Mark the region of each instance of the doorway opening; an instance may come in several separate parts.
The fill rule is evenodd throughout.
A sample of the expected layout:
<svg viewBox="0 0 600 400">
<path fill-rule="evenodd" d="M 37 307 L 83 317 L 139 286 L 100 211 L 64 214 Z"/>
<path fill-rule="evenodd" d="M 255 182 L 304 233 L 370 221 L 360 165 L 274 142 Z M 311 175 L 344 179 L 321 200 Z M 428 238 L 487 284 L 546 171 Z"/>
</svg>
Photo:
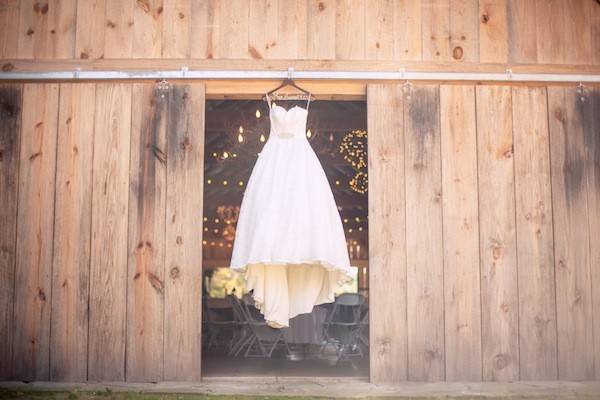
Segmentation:
<svg viewBox="0 0 600 400">
<path fill-rule="evenodd" d="M 206 101 L 203 232 L 203 284 L 202 373 L 204 377 L 229 376 L 258 376 L 367 377 L 369 373 L 368 302 L 368 211 L 367 178 L 367 124 L 366 101 L 311 101 L 306 135 L 325 172 L 343 223 L 348 252 L 355 278 L 336 295 L 336 301 L 315 306 L 311 313 L 298 315 L 290 320 L 290 326 L 284 329 L 272 353 L 260 347 L 251 335 L 262 335 L 253 331 L 238 305 L 246 299 L 243 275 L 229 268 L 235 236 L 236 223 L 247 183 L 262 148 L 268 140 L 270 125 L 268 104 L 261 100 L 226 100 Z M 285 102 L 285 107 L 305 107 L 304 100 Z"/>
</svg>

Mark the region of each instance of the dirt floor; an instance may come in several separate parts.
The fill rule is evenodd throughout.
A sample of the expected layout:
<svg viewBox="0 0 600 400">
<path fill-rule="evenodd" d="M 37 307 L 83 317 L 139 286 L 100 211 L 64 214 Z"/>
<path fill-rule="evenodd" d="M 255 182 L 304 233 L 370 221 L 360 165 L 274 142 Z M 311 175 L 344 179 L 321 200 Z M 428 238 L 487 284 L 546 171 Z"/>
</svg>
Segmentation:
<svg viewBox="0 0 600 400">
<path fill-rule="evenodd" d="M 339 398 L 376 399 L 386 398 L 427 400 L 432 399 L 487 399 L 541 399 L 600 399 L 600 381 L 588 382 L 486 382 L 460 383 L 440 382 L 428 383 L 410 382 L 397 385 L 373 385 L 364 380 L 348 379 L 266 378 L 258 379 L 254 377 L 206 378 L 201 382 L 193 383 L 160 382 L 156 383 L 130 383 L 118 382 L 110 383 L 0 382 L 0 399 L 91 399 L 179 399 L 183 400 L 200 399 L 322 399 Z"/>
</svg>

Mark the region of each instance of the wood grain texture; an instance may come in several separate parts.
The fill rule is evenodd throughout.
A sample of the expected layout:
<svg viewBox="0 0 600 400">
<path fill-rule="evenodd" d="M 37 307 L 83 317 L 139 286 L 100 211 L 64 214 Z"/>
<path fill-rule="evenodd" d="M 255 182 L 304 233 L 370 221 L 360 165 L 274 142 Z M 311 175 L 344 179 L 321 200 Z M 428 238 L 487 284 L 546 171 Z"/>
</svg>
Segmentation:
<svg viewBox="0 0 600 400">
<path fill-rule="evenodd" d="M 85 381 L 87 376 L 88 314 L 91 225 L 92 172 L 95 90 L 95 84 L 61 84 L 60 89 L 60 106 L 58 120 L 56 191 L 54 222 L 54 245 L 52 267 L 52 279 L 50 379 L 54 381 Z"/>
<path fill-rule="evenodd" d="M 105 5 L 104 40 L 104 58 L 132 58 L 134 31 L 134 2 L 130 1 L 114 0 L 107 0 Z"/>
<path fill-rule="evenodd" d="M 565 0 L 563 5 L 565 12 L 563 22 L 563 33 L 562 37 L 565 42 L 565 58 L 563 62 L 568 62 L 574 64 L 593 64 L 592 45 L 591 6 L 597 7 L 598 5 L 591 1 L 579 0 Z"/>
<path fill-rule="evenodd" d="M 508 59 L 508 37 L 507 14 L 507 0 L 479 0 L 479 62 L 484 63 L 488 62 L 495 63 L 505 63 Z"/>
<path fill-rule="evenodd" d="M 407 92 L 404 109 L 405 137 L 406 211 L 406 231 L 411 233 L 406 236 L 407 279 L 408 355 L 408 380 L 432 381 L 445 379 L 443 266 L 442 223 L 442 198 L 439 99 L 439 86 L 416 86 Z"/>
<path fill-rule="evenodd" d="M 444 301 L 446 381 L 478 381 L 482 380 L 481 325 L 479 255 L 477 149 L 475 102 L 475 92 L 473 86 L 448 85 L 440 87 L 442 169 L 444 266 L 443 289 Z"/>
<path fill-rule="evenodd" d="M 563 34 L 564 25 L 563 20 L 565 13 L 564 0 L 536 0 L 536 10 L 537 24 L 536 22 L 537 59 L 538 63 L 544 63 L 548 64 L 565 62 L 565 42 Z"/>
<path fill-rule="evenodd" d="M 592 57 L 592 64 L 596 65 L 600 65 L 600 4 L 593 4 L 590 6 L 591 10 L 590 18 L 591 16 L 592 41 L 591 45 Z"/>
<path fill-rule="evenodd" d="M 246 0 L 231 0 L 226 3 L 221 2 L 218 6 L 219 11 L 218 28 L 219 37 L 218 42 L 218 57 L 226 59 L 250 58 L 250 54 L 248 50 L 249 42 L 249 17 L 250 9 Z M 292 46 L 295 44 L 291 43 L 288 45 Z"/>
<path fill-rule="evenodd" d="M 421 1 L 415 0 L 394 0 L 394 34 L 395 58 L 401 60 L 420 61 L 422 58 L 422 10 Z"/>
<path fill-rule="evenodd" d="M 154 382 L 163 380 L 163 357 L 165 254 L 166 168 L 166 156 L 168 93 L 152 84 L 135 84 L 133 88 L 132 101 L 132 120 L 129 189 L 128 277 L 127 302 L 127 381 L 137 381 Z"/>
<path fill-rule="evenodd" d="M 74 58 L 77 16 L 76 12 L 77 0 L 47 0 L 43 1 L 33 0 L 24 0 L 20 2 L 18 47 L 17 54 L 19 58 L 51 58 L 55 59 Z"/>
<path fill-rule="evenodd" d="M 126 297 L 127 281 L 127 232 L 131 114 L 131 84 L 119 84 L 105 83 L 97 85 L 96 91 L 93 168 L 92 225 L 90 288 L 88 370 L 88 380 L 121 381 L 125 379 Z"/>
<path fill-rule="evenodd" d="M 167 26 L 167 21 L 171 22 L 176 16 L 171 14 L 173 1 L 169 0 L 163 5 L 164 0 L 137 0 L 134 5 L 132 15 L 133 25 L 132 30 L 133 38 L 132 51 L 131 58 L 161 58 L 163 45 L 163 24 Z"/>
<path fill-rule="evenodd" d="M 476 86 L 478 153 L 480 246 L 483 375 L 484 381 L 507 381 L 519 379 L 518 310 L 518 297 L 514 177 L 511 87 L 499 86 Z"/>
<path fill-rule="evenodd" d="M 590 251 L 591 241 L 589 229 L 589 207 L 587 193 L 586 173 L 587 139 L 584 130 L 584 124 L 588 124 L 591 117 L 591 104 L 588 98 L 574 88 L 548 87 L 549 126 L 550 138 L 554 232 L 554 254 L 556 281 L 556 295 L 558 338 L 558 379 L 594 379 L 595 375 L 594 369 L 593 338 L 593 322 L 591 290 L 591 266 Z"/>
<path fill-rule="evenodd" d="M 450 33 L 450 49 L 449 60 L 456 61 L 478 62 L 479 58 L 479 32 L 478 13 L 479 5 L 478 0 L 451 0 L 450 3 L 449 25 Z"/>
<path fill-rule="evenodd" d="M 395 28 L 395 20 L 394 16 L 395 12 L 394 4 L 395 0 L 381 0 L 383 1 L 371 2 L 365 11 L 366 43 L 366 59 L 375 60 L 390 60 L 395 58 L 394 52 L 395 48 L 394 34 Z"/>
<path fill-rule="evenodd" d="M 205 84 L 195 83 L 187 85 L 176 85 L 170 90 L 168 127 L 167 158 L 166 239 L 165 314 L 164 347 L 164 380 L 191 381 L 199 381 L 201 374 L 201 312 L 202 292 L 201 283 L 202 277 L 200 264 L 202 259 L 203 164 L 204 160 Z"/>
<path fill-rule="evenodd" d="M 336 0 L 308 0 L 307 11 L 307 59 L 325 59 L 330 60 L 335 59 L 335 40 Z"/>
<path fill-rule="evenodd" d="M 508 61 L 511 63 L 537 63 L 537 26 L 536 1 L 508 0 L 507 5 L 508 52 Z"/>
<path fill-rule="evenodd" d="M 587 166 L 586 170 L 588 197 L 589 213 L 589 222 L 590 238 L 596 238 L 600 237 L 600 88 L 590 88 L 586 94 L 591 104 L 591 115 L 588 115 L 584 124 L 584 131 L 586 139 L 587 161 Z M 600 267 L 600 247 L 593 245 L 590 246 L 592 289 L 592 310 L 594 314 L 593 322 L 594 342 L 594 362 L 596 379 L 600 379 L 600 318 L 596 317 L 600 310 Z"/>
<path fill-rule="evenodd" d="M 371 233 L 369 247 L 370 266 L 369 271 L 369 286 L 371 294 L 369 299 L 370 319 L 370 379 L 372 383 L 394 383 L 407 380 L 408 374 L 407 322 L 406 241 L 404 154 L 404 106 L 402 85 L 369 84 L 367 88 L 367 102 L 369 141 L 369 225 Z"/>
<path fill-rule="evenodd" d="M 220 57 L 219 47 L 220 39 L 220 9 L 218 0 L 192 0 L 190 51 L 191 58 L 213 59 Z"/>
<path fill-rule="evenodd" d="M 23 94 L 23 106 L 22 125 L 21 143 L 19 163 L 19 176 L 16 256 L 13 349 L 13 377 L 19 380 L 49 380 L 51 282 L 54 198 L 59 88 L 57 84 L 25 84 Z"/>
<path fill-rule="evenodd" d="M 77 5 L 77 22 L 76 31 L 75 58 L 84 59 L 97 59 L 104 58 L 105 28 L 106 0 L 87 0 L 85 1 L 79 1 Z"/>
<path fill-rule="evenodd" d="M 23 86 L 19 84 L 1 84 L 0 89 L 0 204 L 3 204 L 0 208 L 0 244 L 0 379 L 9 380 L 12 376 L 12 346 L 14 326 L 14 319 L 13 314 L 16 252 L 17 212 L 20 149 L 22 97 Z"/>
<path fill-rule="evenodd" d="M 19 0 L 0 0 L 0 58 L 17 58 L 17 49 L 19 29 Z"/>
<path fill-rule="evenodd" d="M 422 25 L 423 61 L 445 61 L 450 59 L 450 0 L 422 0 Z"/>
<path fill-rule="evenodd" d="M 521 87 L 512 89 L 516 208 L 517 248 L 519 292 L 519 332 L 520 380 L 557 380 L 557 362 L 555 281 L 554 272 L 552 206 L 547 105 L 546 88 Z"/>
<path fill-rule="evenodd" d="M 162 47 L 162 58 L 190 58 L 192 25 L 193 17 L 192 0 L 172 0 L 164 3 L 163 20 Z"/>
<path fill-rule="evenodd" d="M 341 60 L 349 60 L 364 59 L 366 52 L 366 45 L 365 41 L 366 35 L 365 25 L 364 25 L 366 13 L 366 4 L 365 0 L 337 0 L 336 10 L 335 33 L 335 39 L 336 59 Z"/>
</svg>

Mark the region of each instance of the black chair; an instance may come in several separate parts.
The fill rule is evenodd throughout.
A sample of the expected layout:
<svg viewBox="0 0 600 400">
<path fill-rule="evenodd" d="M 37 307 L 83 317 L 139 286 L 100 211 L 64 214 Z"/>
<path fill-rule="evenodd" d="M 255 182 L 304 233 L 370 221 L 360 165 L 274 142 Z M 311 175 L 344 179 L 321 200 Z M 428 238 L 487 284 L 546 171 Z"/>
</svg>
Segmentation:
<svg viewBox="0 0 600 400">
<path fill-rule="evenodd" d="M 337 297 L 323 325 L 323 334 L 324 340 L 319 353 L 323 354 L 328 346 L 334 346 L 336 353 L 336 362 L 347 360 L 351 361 L 349 358 L 355 356 L 362 357 L 366 356 L 362 348 L 365 339 L 368 346 L 368 338 L 364 338 L 365 328 L 368 333 L 368 310 L 366 310 L 366 301 L 363 295 L 355 293 L 346 293 Z"/>
<path fill-rule="evenodd" d="M 241 302 L 242 307 L 247 323 L 250 332 L 248 337 L 241 346 L 247 346 L 243 357 L 260 357 L 271 358 L 274 351 L 277 347 L 281 347 L 285 350 L 287 355 L 291 354 L 289 347 L 284 337 L 284 328 L 273 328 L 269 326 L 260 312 L 255 306 L 254 300 L 250 294 L 246 294 Z"/>
<path fill-rule="evenodd" d="M 203 304 L 203 312 L 206 317 L 207 339 L 207 351 L 214 345 L 217 346 L 221 343 L 229 353 L 233 344 L 236 325 L 236 321 L 233 315 L 233 311 L 230 303 L 228 299 L 211 298 L 209 297 L 204 299 Z"/>
</svg>

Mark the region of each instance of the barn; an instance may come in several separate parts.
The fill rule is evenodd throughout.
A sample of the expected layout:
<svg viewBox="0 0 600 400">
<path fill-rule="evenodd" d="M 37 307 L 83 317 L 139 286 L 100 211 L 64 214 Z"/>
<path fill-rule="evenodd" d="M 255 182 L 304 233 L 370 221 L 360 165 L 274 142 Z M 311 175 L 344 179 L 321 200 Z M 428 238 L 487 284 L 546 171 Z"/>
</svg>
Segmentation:
<svg viewBox="0 0 600 400">
<path fill-rule="evenodd" d="M 221 254 L 206 221 L 230 193 L 213 187 L 226 178 L 211 176 L 213 169 L 229 176 L 239 199 L 252 164 L 246 164 L 243 179 L 234 168 L 209 166 L 209 158 L 222 153 L 227 121 L 234 120 L 243 108 L 265 114 L 263 95 L 288 78 L 314 95 L 313 146 L 329 131 L 333 142 L 354 128 L 368 132 L 368 189 L 361 195 L 340 187 L 339 195 L 364 214 L 351 214 L 350 220 L 368 219 L 368 229 L 354 230 L 358 269 L 366 276 L 360 285 L 368 294 L 368 367 L 360 378 L 379 385 L 416 381 L 439 382 L 600 381 L 600 248 L 594 241 L 600 234 L 600 2 L 589 0 L 0 0 L 0 359 L 0 381 L 114 382 L 203 381 L 203 268 L 227 264 L 227 241 Z M 331 182 L 347 179 L 341 166 Z"/>
</svg>

